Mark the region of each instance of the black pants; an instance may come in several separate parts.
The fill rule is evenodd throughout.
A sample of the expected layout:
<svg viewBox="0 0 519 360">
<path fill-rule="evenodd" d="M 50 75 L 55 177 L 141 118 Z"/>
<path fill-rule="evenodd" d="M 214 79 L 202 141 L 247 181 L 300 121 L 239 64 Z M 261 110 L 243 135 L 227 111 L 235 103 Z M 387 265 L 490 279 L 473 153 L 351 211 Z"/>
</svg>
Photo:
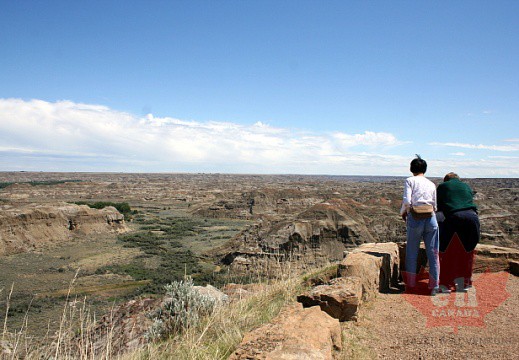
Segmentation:
<svg viewBox="0 0 519 360">
<path fill-rule="evenodd" d="M 462 286 L 466 286 L 471 285 L 475 248 L 480 239 L 480 225 L 477 213 L 473 210 L 464 210 L 455 213 L 446 218 L 444 222 L 440 224 L 440 252 L 439 256 L 440 262 L 440 284 L 450 287 L 454 286 L 456 281 L 463 281 Z"/>
<path fill-rule="evenodd" d="M 454 213 L 445 218 L 445 219 L 440 225 L 440 252 L 445 252 L 455 233 L 457 234 L 464 248 L 468 252 L 474 250 L 480 239 L 480 222 L 477 213 L 473 210 L 463 210 Z"/>
</svg>

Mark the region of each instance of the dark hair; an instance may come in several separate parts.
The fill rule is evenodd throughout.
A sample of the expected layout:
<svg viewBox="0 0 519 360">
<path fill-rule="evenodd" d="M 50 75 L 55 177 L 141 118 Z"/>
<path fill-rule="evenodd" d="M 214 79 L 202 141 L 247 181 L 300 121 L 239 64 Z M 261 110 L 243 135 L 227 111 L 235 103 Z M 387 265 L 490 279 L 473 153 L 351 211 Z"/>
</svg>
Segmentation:
<svg viewBox="0 0 519 360">
<path fill-rule="evenodd" d="M 410 167 L 410 171 L 414 174 L 425 173 L 427 169 L 427 165 L 426 161 L 421 158 L 420 155 L 416 154 L 416 158 L 411 161 Z"/>
<path fill-rule="evenodd" d="M 448 181 L 452 179 L 459 179 L 459 177 L 456 173 L 452 172 L 448 172 L 450 173 L 446 174 L 443 180 L 444 182 Z"/>
</svg>

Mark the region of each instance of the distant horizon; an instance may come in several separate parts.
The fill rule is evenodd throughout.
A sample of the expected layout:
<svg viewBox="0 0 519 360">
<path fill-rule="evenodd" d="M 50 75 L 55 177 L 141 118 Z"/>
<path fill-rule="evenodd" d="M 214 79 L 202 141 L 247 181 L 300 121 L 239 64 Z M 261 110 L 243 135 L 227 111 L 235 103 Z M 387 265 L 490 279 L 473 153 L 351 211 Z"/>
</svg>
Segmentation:
<svg viewBox="0 0 519 360">
<path fill-rule="evenodd" d="M 42 174 L 40 173 L 59 174 L 133 174 L 144 175 L 148 174 L 165 175 L 220 175 L 243 176 L 288 176 L 317 177 L 370 177 L 393 178 L 398 178 L 405 179 L 413 174 L 405 175 L 369 175 L 347 174 L 309 174 L 287 173 L 234 173 L 212 172 L 139 172 L 117 171 L 118 172 L 110 171 L 48 171 L 10 170 L 0 170 L 0 174 L 5 173 L 35 173 Z M 479 176 L 475 177 L 461 177 L 461 179 L 519 179 L 519 177 L 492 177 Z M 428 178 L 442 179 L 445 175 L 432 176 L 427 173 L 424 175 Z"/>
</svg>

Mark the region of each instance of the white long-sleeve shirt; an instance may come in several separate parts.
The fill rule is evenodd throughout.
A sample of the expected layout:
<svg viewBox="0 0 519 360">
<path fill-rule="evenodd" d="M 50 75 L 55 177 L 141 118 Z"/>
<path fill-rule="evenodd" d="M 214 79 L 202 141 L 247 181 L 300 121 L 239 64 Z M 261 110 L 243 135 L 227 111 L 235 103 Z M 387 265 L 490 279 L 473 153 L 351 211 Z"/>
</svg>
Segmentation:
<svg viewBox="0 0 519 360">
<path fill-rule="evenodd" d="M 435 184 L 424 176 L 418 175 L 420 176 L 412 176 L 406 179 L 405 183 L 404 190 L 402 205 L 400 212 L 401 215 L 409 211 L 411 205 L 423 205 L 427 204 L 433 206 L 434 210 L 436 210 L 436 188 Z"/>
</svg>

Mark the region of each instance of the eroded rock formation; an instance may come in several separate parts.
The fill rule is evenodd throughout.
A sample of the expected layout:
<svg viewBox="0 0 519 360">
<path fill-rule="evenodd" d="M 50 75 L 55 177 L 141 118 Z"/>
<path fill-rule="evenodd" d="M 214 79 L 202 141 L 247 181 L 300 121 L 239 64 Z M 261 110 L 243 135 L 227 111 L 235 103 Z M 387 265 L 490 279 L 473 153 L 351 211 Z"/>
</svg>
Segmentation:
<svg viewBox="0 0 519 360">
<path fill-rule="evenodd" d="M 275 176 L 215 174 L 102 174 L 14 173 L 0 173 L 0 181 L 13 183 L 0 190 L 0 202 L 23 206 L 32 201 L 41 204 L 81 200 L 126 201 L 138 207 L 159 206 L 164 208 L 181 207 L 195 216 L 247 219 L 253 224 L 226 245 L 210 253 L 238 272 L 254 271 L 274 274 L 287 265 L 303 268 L 341 259 L 343 251 L 367 242 L 405 242 L 405 225 L 398 215 L 403 185 L 402 178 L 386 177 L 304 176 L 295 175 Z M 518 179 L 469 179 L 465 181 L 476 191 L 476 202 L 479 207 L 482 227 L 482 243 L 519 248 L 518 235 Z M 68 181 L 50 186 L 33 184 L 42 181 Z M 437 184 L 441 179 L 433 179 Z"/>
<path fill-rule="evenodd" d="M 61 204 L 56 206 L 44 205 L 28 205 L 20 207 L 5 207 L 0 210 L 0 255 L 5 255 L 36 250 L 45 246 L 70 241 L 76 235 L 116 231 L 123 232 L 127 230 L 123 216 L 114 207 L 107 207 L 100 210 L 92 209 L 85 205 Z"/>
</svg>

